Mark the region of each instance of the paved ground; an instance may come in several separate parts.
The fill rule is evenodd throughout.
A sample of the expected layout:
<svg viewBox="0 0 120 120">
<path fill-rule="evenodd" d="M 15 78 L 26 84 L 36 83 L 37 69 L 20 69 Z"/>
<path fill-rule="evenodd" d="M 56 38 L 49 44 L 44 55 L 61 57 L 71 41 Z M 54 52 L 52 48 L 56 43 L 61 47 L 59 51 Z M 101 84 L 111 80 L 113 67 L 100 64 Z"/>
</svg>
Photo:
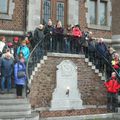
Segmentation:
<svg viewBox="0 0 120 120">
<path fill-rule="evenodd" d="M 86 115 L 76 116 L 72 116 L 58 117 L 44 118 L 40 118 L 40 120 L 116 120 L 120 120 L 120 119 L 115 119 L 111 118 L 113 117 L 113 114 L 111 113 L 107 113 L 109 114 L 102 114 L 90 115 Z M 102 118 L 103 119 L 101 119 L 101 118 Z"/>
</svg>

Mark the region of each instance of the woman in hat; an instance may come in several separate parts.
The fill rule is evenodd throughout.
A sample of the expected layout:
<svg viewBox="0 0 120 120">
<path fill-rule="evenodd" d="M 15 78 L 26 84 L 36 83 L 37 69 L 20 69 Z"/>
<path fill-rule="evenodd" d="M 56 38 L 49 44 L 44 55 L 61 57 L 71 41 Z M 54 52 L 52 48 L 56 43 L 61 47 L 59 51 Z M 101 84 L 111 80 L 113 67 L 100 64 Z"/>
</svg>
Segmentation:
<svg viewBox="0 0 120 120">
<path fill-rule="evenodd" d="M 26 40 L 24 40 L 20 43 L 22 44 L 18 47 L 17 51 L 17 55 L 19 55 L 21 51 L 23 53 L 25 60 L 25 62 L 28 61 L 29 55 L 30 55 L 30 51 L 26 44 Z"/>
<path fill-rule="evenodd" d="M 22 52 L 20 52 L 19 56 L 19 60 L 17 62 L 14 66 L 14 74 L 16 89 L 16 94 L 18 99 L 22 98 L 22 95 L 23 91 L 22 93 L 23 89 L 24 85 L 25 87 L 26 79 L 26 69 L 24 56 Z"/>
</svg>

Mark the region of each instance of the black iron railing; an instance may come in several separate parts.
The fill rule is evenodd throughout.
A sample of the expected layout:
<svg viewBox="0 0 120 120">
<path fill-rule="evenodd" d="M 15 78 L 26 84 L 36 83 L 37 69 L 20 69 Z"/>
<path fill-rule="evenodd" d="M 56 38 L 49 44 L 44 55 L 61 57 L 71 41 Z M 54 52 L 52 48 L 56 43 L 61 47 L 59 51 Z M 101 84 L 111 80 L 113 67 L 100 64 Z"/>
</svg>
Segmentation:
<svg viewBox="0 0 120 120">
<path fill-rule="evenodd" d="M 84 44 L 89 42 L 84 38 L 86 37 L 76 37 L 68 35 L 59 34 L 55 35 L 55 34 L 50 35 L 52 34 L 47 34 L 44 38 L 44 39 L 39 41 L 39 42 L 34 48 L 31 53 L 29 57 L 29 59 L 27 63 L 27 77 L 29 82 L 30 77 L 32 74 L 32 72 L 37 65 L 43 57 L 43 56 L 47 54 L 47 52 L 63 53 L 78 54 L 85 54 L 85 56 L 89 58 L 92 57 L 88 54 L 90 53 L 88 49 L 88 48 L 89 47 Z M 102 58 L 104 60 L 104 64 L 110 65 L 109 66 L 111 70 L 112 68 L 112 72 L 113 70 L 117 75 L 118 80 L 120 81 L 120 78 L 118 72 L 113 68 L 111 64 L 105 56 L 99 52 L 96 48 L 96 46 L 91 46 L 94 48 L 95 56 L 93 56 L 94 62 L 92 61 L 95 65 L 96 67 L 96 61 L 97 63 L 99 59 L 96 58 L 97 54 L 99 54 Z M 106 71 L 103 67 L 104 72 L 106 73 Z M 87 45 L 89 45 L 88 43 Z"/>
</svg>

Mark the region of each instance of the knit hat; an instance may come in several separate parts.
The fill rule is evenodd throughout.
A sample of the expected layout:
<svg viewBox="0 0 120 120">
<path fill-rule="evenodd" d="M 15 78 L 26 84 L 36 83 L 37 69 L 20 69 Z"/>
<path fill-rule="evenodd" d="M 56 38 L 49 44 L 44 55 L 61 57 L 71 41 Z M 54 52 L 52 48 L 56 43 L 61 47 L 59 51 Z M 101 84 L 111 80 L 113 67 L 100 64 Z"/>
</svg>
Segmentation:
<svg viewBox="0 0 120 120">
<path fill-rule="evenodd" d="M 8 42 L 7 45 L 8 47 L 12 47 L 13 46 L 12 42 Z"/>
<path fill-rule="evenodd" d="M 14 41 L 19 41 L 19 38 L 18 37 L 14 37 L 13 40 Z"/>
</svg>

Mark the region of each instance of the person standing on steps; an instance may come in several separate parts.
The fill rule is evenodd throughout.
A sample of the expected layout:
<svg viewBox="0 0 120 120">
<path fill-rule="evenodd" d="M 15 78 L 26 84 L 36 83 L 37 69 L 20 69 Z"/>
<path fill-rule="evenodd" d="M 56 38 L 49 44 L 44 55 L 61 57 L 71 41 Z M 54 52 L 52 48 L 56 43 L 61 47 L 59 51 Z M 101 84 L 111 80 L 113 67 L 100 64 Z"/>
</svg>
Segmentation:
<svg viewBox="0 0 120 120">
<path fill-rule="evenodd" d="M 52 46 L 53 42 L 52 44 L 53 41 L 52 40 L 52 35 L 54 28 L 52 24 L 52 20 L 50 19 L 49 18 L 48 23 L 45 27 L 44 31 L 45 39 L 45 49 L 48 51 L 52 51 L 53 44 Z"/>
<path fill-rule="evenodd" d="M 64 48 L 63 47 L 63 39 L 64 29 L 62 25 L 62 22 L 59 20 L 58 20 L 54 29 L 53 32 L 54 37 L 53 42 L 53 46 L 54 52 L 57 52 L 62 53 Z"/>
<path fill-rule="evenodd" d="M 99 38 L 98 41 L 95 46 L 96 50 L 95 48 L 96 52 L 96 62 L 95 60 L 96 64 L 96 68 L 99 69 L 100 73 L 101 72 L 105 71 L 106 72 L 105 70 L 106 66 L 106 60 L 105 62 L 104 58 L 107 58 L 107 52 L 108 54 L 107 45 L 105 43 L 103 38 Z"/>
<path fill-rule="evenodd" d="M 23 91 L 22 93 L 23 89 L 24 85 L 25 86 L 27 78 L 26 75 L 26 69 L 24 56 L 22 52 L 20 52 L 19 56 L 19 60 L 17 62 L 14 66 L 14 76 L 16 88 L 16 95 L 18 99 L 21 99 L 22 97 L 22 95 Z"/>
<path fill-rule="evenodd" d="M 120 88 L 120 82 L 119 84 L 117 80 L 116 73 L 114 72 L 112 72 L 111 77 L 108 81 L 104 83 L 105 86 L 107 90 L 107 107 L 108 111 L 111 110 L 109 111 L 116 112 L 116 109 L 118 106 L 117 107 L 118 101 L 117 97 L 118 93 L 118 92 Z"/>
<path fill-rule="evenodd" d="M 29 58 L 30 52 L 29 48 L 27 47 L 26 42 L 24 39 L 21 43 L 21 44 L 17 49 L 17 55 L 19 55 L 21 51 L 23 53 L 25 60 L 25 62 L 27 62 Z"/>
<path fill-rule="evenodd" d="M 2 57 L 1 62 L 1 89 L 3 90 L 0 92 L 4 94 L 5 92 L 5 83 L 7 79 L 7 92 L 10 92 L 11 88 L 11 78 L 13 71 L 14 62 L 13 58 L 12 58 L 10 53 L 8 49 L 4 55 L 4 57 Z"/>
<path fill-rule="evenodd" d="M 44 40 L 44 26 L 41 24 L 35 29 L 34 34 L 34 40 L 33 38 L 34 47 L 40 42 L 38 41 L 43 41 L 44 43 L 43 38 Z"/>
</svg>

